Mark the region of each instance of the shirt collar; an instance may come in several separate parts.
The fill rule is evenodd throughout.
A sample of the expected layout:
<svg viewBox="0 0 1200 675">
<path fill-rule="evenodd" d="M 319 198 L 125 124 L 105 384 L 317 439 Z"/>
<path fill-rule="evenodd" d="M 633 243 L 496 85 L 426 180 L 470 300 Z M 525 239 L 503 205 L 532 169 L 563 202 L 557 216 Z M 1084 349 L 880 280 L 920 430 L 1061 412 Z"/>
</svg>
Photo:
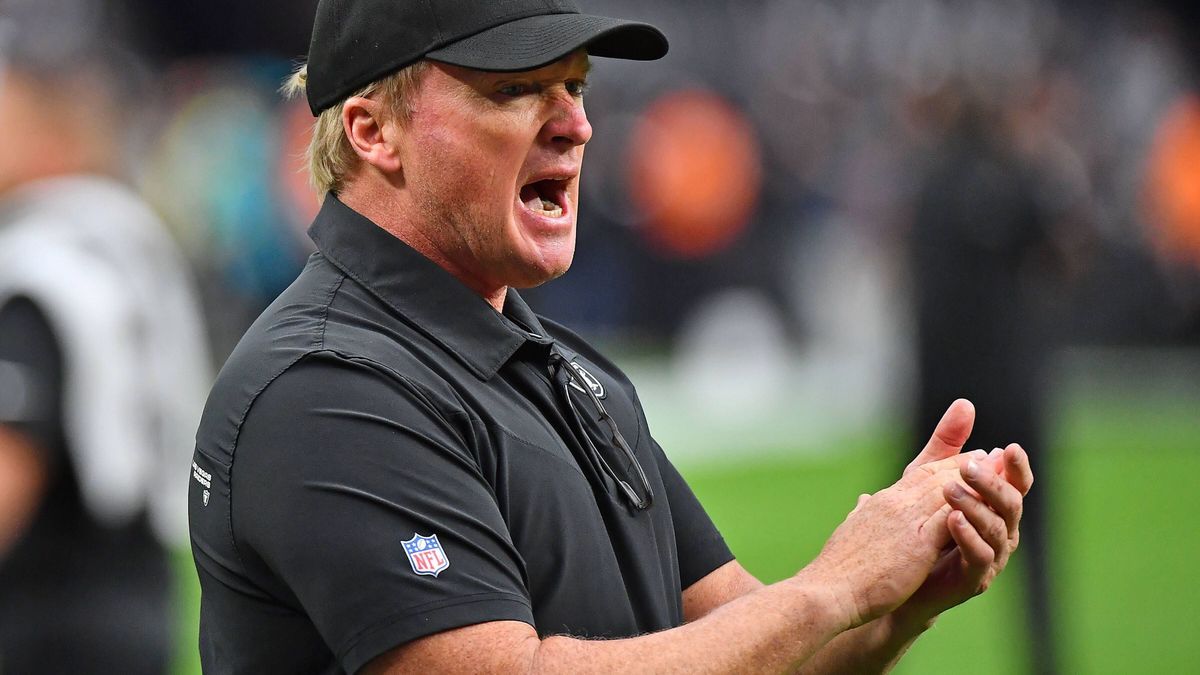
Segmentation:
<svg viewBox="0 0 1200 675">
<path fill-rule="evenodd" d="M 482 298 L 442 268 L 364 216 L 345 205 L 334 194 L 329 194 L 309 231 L 320 252 L 338 268 L 360 284 L 465 365 L 482 380 L 489 380 L 527 341 L 545 345 L 550 342 L 538 318 L 513 288 L 508 290 L 503 314 L 497 312 Z"/>
</svg>

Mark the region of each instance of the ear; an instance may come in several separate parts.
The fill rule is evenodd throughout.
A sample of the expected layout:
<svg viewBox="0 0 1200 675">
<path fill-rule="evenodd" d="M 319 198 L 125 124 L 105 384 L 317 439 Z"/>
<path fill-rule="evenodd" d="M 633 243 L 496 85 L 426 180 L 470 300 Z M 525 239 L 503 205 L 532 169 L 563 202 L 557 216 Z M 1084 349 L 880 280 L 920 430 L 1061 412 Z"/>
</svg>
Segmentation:
<svg viewBox="0 0 1200 675">
<path fill-rule="evenodd" d="M 393 123 L 380 102 L 369 98 L 355 96 L 348 99 L 342 106 L 342 119 L 344 132 L 356 154 L 366 163 L 385 173 L 395 173 L 401 170 L 400 154 L 392 141 Z"/>
</svg>

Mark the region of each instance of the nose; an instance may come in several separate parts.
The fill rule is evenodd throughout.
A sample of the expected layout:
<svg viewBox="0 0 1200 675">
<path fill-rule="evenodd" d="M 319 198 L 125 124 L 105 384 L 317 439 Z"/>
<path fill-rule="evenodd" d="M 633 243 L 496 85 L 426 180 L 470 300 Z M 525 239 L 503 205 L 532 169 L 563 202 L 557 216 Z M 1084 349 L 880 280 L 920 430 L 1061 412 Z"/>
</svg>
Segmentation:
<svg viewBox="0 0 1200 675">
<path fill-rule="evenodd" d="M 555 97 L 552 104 L 553 108 L 550 118 L 543 128 L 544 137 L 553 145 L 565 150 L 584 145 L 591 139 L 593 131 L 592 127 L 587 117 L 582 99 L 568 95 Z"/>
</svg>

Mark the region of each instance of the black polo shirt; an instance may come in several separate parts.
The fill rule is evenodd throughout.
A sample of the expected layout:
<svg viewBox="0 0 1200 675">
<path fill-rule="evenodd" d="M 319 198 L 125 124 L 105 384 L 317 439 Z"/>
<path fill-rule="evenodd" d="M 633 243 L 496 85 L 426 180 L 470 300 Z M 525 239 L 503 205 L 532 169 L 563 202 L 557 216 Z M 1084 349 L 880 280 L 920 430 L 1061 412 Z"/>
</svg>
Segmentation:
<svg viewBox="0 0 1200 675">
<path fill-rule="evenodd" d="M 434 263 L 330 196 L 310 232 L 319 249 L 299 277 L 247 332 L 217 379 L 199 430 L 189 499 L 193 550 L 202 585 L 201 652 L 206 672 L 354 672 L 384 651 L 428 634 L 487 621 L 516 620 L 532 624 L 541 636 L 626 637 L 678 626 L 682 621 L 681 590 L 733 558 L 724 541 L 650 433 L 634 388 L 620 370 L 568 329 L 536 316 L 511 289 L 502 315 Z M 618 449 L 582 383 L 588 383 L 636 455 L 655 497 L 648 510 L 634 508 L 599 459 L 641 492 L 635 466 Z M 556 356 L 583 370 L 571 387 L 556 390 Z"/>
</svg>

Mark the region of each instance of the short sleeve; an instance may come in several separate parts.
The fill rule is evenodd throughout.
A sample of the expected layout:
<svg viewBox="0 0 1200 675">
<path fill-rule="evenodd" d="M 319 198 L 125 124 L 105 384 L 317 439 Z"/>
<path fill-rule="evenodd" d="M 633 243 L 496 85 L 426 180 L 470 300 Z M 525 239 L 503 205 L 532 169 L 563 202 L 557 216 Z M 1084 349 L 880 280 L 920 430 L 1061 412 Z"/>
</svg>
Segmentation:
<svg viewBox="0 0 1200 675">
<path fill-rule="evenodd" d="M 29 436 L 46 453 L 63 447 L 62 400 L 63 365 L 62 358 L 54 332 L 42 311 L 31 301 L 21 296 L 6 302 L 0 309 L 0 424 L 10 425 Z"/>
<path fill-rule="evenodd" d="M 468 420 L 444 413 L 421 388 L 372 364 L 321 353 L 298 362 L 268 386 L 252 406 L 237 444 L 231 477 L 233 537 L 243 558 L 256 557 L 293 595 L 345 670 L 352 674 L 376 656 L 419 637 L 467 625 L 500 620 L 534 623 L 523 566 L 497 505 L 493 491 L 479 471 Z"/>
<path fill-rule="evenodd" d="M 686 589 L 723 565 L 733 560 L 734 556 L 720 533 L 689 486 L 656 442 L 652 440 L 652 445 L 670 505 L 673 521 L 680 571 L 681 589 Z"/>
</svg>

